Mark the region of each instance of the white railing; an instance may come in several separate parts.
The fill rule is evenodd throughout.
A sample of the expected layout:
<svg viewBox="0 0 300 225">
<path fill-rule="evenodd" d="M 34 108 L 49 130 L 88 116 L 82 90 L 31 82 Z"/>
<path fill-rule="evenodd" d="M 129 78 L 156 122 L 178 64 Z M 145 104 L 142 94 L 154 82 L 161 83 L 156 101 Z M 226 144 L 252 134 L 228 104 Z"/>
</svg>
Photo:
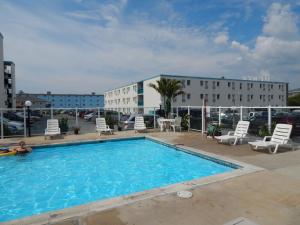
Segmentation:
<svg viewBox="0 0 300 225">
<path fill-rule="evenodd" d="M 94 113 L 94 117 L 100 117 L 113 112 L 114 114 L 114 125 L 119 125 L 122 121 L 122 117 L 125 115 L 138 113 L 149 117 L 153 117 L 153 123 L 150 127 L 157 128 L 157 120 L 160 108 L 158 107 L 145 107 L 123 108 L 115 108 L 111 110 L 101 107 L 96 108 L 30 108 L 31 119 L 35 119 L 37 116 L 32 112 L 39 112 L 43 119 L 35 121 L 28 121 L 28 112 L 27 108 L 8 109 L 4 108 L 0 109 L 1 139 L 13 136 L 28 136 L 28 128 L 30 128 L 33 135 L 42 135 L 46 125 L 46 119 L 55 118 L 68 117 L 70 126 L 82 126 L 84 131 L 82 132 L 93 132 L 93 124 L 88 120 L 84 120 L 82 117 L 82 111 L 90 111 Z M 190 116 L 189 129 L 204 132 L 206 131 L 207 124 L 211 122 L 221 125 L 227 124 L 225 125 L 232 129 L 238 121 L 241 120 L 249 119 L 249 113 L 264 112 L 264 118 L 268 118 L 262 123 L 266 123 L 269 131 L 271 131 L 274 113 L 287 112 L 289 113 L 293 110 L 298 110 L 300 114 L 300 106 L 287 107 L 285 106 L 257 106 L 253 107 L 245 106 L 234 106 L 230 107 L 220 106 L 205 106 L 184 106 L 172 107 L 171 112 L 171 116 L 182 116 L 186 114 Z M 13 120 L 16 114 L 20 123 L 23 122 L 23 130 L 21 125 L 16 128 L 19 132 L 7 135 L 5 133 L 6 126 L 15 126 L 15 123 L 11 123 L 7 122 L 7 119 Z M 69 113 L 65 114 L 64 110 Z"/>
</svg>

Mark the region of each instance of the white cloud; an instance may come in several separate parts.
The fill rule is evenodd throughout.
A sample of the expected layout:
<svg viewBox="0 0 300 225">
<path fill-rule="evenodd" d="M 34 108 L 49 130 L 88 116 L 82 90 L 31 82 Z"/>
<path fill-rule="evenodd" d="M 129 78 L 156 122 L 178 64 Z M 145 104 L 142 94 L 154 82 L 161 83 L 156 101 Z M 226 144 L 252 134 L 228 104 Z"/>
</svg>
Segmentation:
<svg viewBox="0 0 300 225">
<path fill-rule="evenodd" d="M 291 11 L 290 5 L 283 5 L 279 3 L 273 3 L 270 7 L 268 11 L 268 13 L 264 20 L 265 22 L 263 29 L 264 34 L 283 39 L 293 39 L 299 37 L 298 35 L 297 18 Z"/>
<path fill-rule="evenodd" d="M 239 59 L 235 65 L 231 68 L 235 70 L 239 68 L 243 68 L 243 71 L 248 71 L 248 73 L 256 76 L 260 76 L 262 71 L 268 71 L 268 72 L 273 80 L 285 81 L 290 82 L 291 87 L 294 87 L 300 83 L 300 60 L 299 62 L 300 54 L 300 44 L 299 31 L 296 24 L 297 24 L 296 16 L 291 10 L 289 5 L 282 5 L 278 3 L 273 3 L 268 10 L 266 18 L 264 21 L 263 33 L 257 37 L 253 48 L 249 48 L 249 47 L 236 41 L 232 41 L 231 47 L 240 51 L 241 55 Z"/>
<path fill-rule="evenodd" d="M 64 13 L 27 11 L 15 5 L 0 1 L 0 25 L 4 36 L 5 58 L 16 62 L 17 88 L 32 92 L 44 92 L 48 90 L 55 92 L 75 92 L 79 93 L 95 91 L 100 93 L 107 89 L 158 74 L 176 74 L 202 76 L 228 76 L 240 78 L 249 74 L 257 74 L 262 70 L 266 70 L 279 79 L 281 74 L 291 74 L 290 79 L 300 80 L 294 76 L 300 73 L 299 62 L 299 40 L 290 41 L 276 37 L 263 35 L 258 37 L 254 48 L 250 48 L 245 44 L 235 41 L 228 45 L 229 38 L 227 32 L 220 32 L 224 27 L 217 29 L 204 29 L 164 23 L 160 24 L 138 18 L 127 24 L 122 20 L 122 11 L 126 5 L 126 1 L 118 1 L 114 3 L 105 4 L 86 11 L 75 11 Z M 94 23 L 86 23 L 86 20 L 93 20 Z M 213 39 L 211 33 L 217 34 Z"/>
<path fill-rule="evenodd" d="M 226 32 L 222 32 L 218 34 L 214 39 L 214 41 L 216 44 L 225 45 L 227 44 L 229 37 L 228 38 L 228 33 Z"/>
<path fill-rule="evenodd" d="M 234 49 L 236 49 L 242 52 L 242 53 L 246 53 L 250 50 L 249 49 L 247 46 L 240 43 L 236 41 L 232 41 L 231 43 L 231 47 Z"/>
</svg>

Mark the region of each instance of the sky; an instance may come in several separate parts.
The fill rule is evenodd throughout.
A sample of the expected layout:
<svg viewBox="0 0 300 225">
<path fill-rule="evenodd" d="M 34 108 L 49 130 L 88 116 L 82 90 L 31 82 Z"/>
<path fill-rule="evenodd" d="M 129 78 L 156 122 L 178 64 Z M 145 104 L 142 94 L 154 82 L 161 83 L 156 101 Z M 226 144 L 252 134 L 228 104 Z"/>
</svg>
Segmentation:
<svg viewBox="0 0 300 225">
<path fill-rule="evenodd" d="M 0 0 L 0 31 L 4 37 L 4 58 L 16 63 L 16 78 L 17 90 L 33 93 L 51 91 L 55 93 L 102 93 L 106 90 L 160 74 L 170 74 L 194 76 L 236 78 L 243 79 L 270 75 L 272 81 L 290 82 L 290 89 L 300 87 L 300 0 L 201 0 L 71 0 Z"/>
</svg>

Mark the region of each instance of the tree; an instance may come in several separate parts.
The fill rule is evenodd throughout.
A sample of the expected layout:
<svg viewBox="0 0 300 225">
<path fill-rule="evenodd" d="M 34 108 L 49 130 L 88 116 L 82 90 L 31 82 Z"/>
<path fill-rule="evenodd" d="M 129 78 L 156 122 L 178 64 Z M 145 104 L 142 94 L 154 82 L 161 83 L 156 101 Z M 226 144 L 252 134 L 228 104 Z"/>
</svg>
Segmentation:
<svg viewBox="0 0 300 225">
<path fill-rule="evenodd" d="M 165 116 L 167 117 L 171 110 L 171 103 L 174 98 L 179 95 L 184 94 L 184 93 L 182 90 L 182 88 L 181 81 L 173 79 L 162 78 L 156 82 L 158 83 L 156 84 L 150 83 L 149 86 L 155 89 L 161 96 L 163 102 L 163 106 L 165 111 Z"/>
<path fill-rule="evenodd" d="M 295 95 L 290 97 L 288 97 L 288 106 L 300 106 L 300 94 Z"/>
</svg>

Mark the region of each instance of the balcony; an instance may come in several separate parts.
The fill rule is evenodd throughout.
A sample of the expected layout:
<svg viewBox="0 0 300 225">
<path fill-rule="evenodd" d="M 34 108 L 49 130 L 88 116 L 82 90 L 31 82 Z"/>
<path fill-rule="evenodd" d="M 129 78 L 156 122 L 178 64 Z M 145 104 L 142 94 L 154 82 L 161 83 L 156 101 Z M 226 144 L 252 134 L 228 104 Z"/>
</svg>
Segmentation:
<svg viewBox="0 0 300 225">
<path fill-rule="evenodd" d="M 143 100 L 139 100 L 138 102 L 138 106 L 143 106 L 144 105 L 144 101 Z"/>
<path fill-rule="evenodd" d="M 138 90 L 138 94 L 143 94 L 143 88 L 139 88 Z"/>
</svg>

